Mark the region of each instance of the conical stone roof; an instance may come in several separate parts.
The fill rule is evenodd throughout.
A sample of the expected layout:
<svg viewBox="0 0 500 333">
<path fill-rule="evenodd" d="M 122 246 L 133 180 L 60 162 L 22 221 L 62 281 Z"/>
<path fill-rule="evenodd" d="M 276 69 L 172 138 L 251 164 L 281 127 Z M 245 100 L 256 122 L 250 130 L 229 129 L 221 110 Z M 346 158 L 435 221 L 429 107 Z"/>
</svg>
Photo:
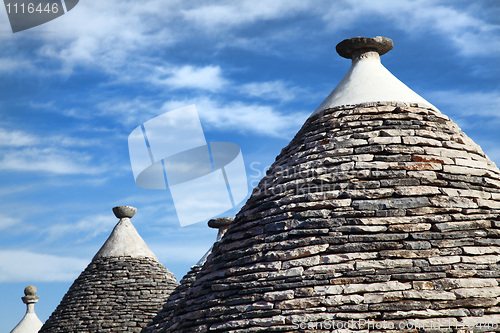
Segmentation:
<svg viewBox="0 0 500 333">
<path fill-rule="evenodd" d="M 184 294 L 182 305 L 165 314 L 163 327 L 154 327 L 153 332 L 338 332 L 347 332 L 360 329 L 365 332 L 464 332 L 470 327 L 482 325 L 483 331 L 498 331 L 500 320 L 500 264 L 500 170 L 457 125 L 431 105 L 394 97 L 389 101 L 370 94 L 367 99 L 341 105 L 325 103 L 309 118 L 295 137 L 276 159 L 222 239 L 214 245 L 211 254 Z M 380 46 L 380 40 L 359 38 L 352 43 L 353 63 L 373 56 Z"/>
<path fill-rule="evenodd" d="M 113 211 L 120 220 L 105 243 L 94 257 L 92 261 L 74 282 L 56 309 L 39 332 L 139 332 L 156 314 L 168 297 L 178 284 L 175 278 L 157 259 L 137 232 L 130 220 L 136 212 L 135 208 L 127 206 L 113 207 Z"/>
</svg>

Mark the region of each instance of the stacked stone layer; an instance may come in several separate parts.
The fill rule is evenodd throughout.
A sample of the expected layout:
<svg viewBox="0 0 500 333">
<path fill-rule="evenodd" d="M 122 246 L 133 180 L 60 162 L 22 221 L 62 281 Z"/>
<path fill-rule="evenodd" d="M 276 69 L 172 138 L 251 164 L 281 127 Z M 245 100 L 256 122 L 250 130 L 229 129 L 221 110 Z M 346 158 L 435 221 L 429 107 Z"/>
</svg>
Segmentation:
<svg viewBox="0 0 500 333">
<path fill-rule="evenodd" d="M 68 291 L 59 305 L 39 332 L 91 332 L 95 333 L 110 332 L 139 332 L 156 314 L 168 297 L 178 284 L 173 274 L 157 261 L 151 258 L 113 257 L 101 257 L 93 260 L 75 281 Z"/>
<path fill-rule="evenodd" d="M 196 265 L 191 267 L 190 271 L 181 279 L 180 284 L 170 295 L 167 302 L 163 306 L 162 308 L 150 323 L 141 331 L 142 333 L 159 332 L 163 332 L 165 324 L 170 315 L 174 312 L 176 308 L 184 306 L 183 300 L 186 295 L 186 291 L 191 287 L 191 285 L 195 280 L 197 275 L 203 267 Z"/>
<path fill-rule="evenodd" d="M 330 324 L 355 330 L 367 332 L 463 332 L 468 325 L 482 331 L 498 331 L 500 324 L 500 221 L 500 171 L 470 139 L 448 118 L 436 110 L 413 104 L 381 102 L 328 109 L 312 116 L 277 158 L 223 238 L 214 245 L 212 253 L 205 264 L 182 289 L 182 296 L 168 301 L 148 332 L 331 332 Z M 364 321 L 373 326 L 351 327 Z"/>
</svg>

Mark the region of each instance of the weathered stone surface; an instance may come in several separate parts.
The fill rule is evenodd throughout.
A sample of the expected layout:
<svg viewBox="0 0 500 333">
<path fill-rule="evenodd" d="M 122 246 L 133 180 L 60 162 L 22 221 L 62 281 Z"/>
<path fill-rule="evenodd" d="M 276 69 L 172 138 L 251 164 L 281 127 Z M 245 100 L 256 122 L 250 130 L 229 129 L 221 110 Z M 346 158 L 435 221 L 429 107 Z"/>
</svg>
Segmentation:
<svg viewBox="0 0 500 333">
<path fill-rule="evenodd" d="M 456 298 L 455 294 L 451 292 L 438 291 L 432 290 L 411 290 L 407 291 L 403 291 L 403 296 L 406 298 L 412 299 L 443 300 L 455 300 Z"/>
<path fill-rule="evenodd" d="M 402 299 L 403 299 L 403 295 L 402 291 L 392 291 L 394 292 L 373 293 L 365 293 L 364 296 L 364 302 L 367 303 L 374 303 L 391 302 L 398 301 Z"/>
<path fill-rule="evenodd" d="M 498 286 L 498 282 L 494 279 L 469 278 L 460 278 L 458 279 L 448 278 L 440 280 L 434 282 L 435 286 L 445 290 L 460 288 L 475 288 L 494 287 Z"/>
<path fill-rule="evenodd" d="M 496 297 L 500 296 L 500 287 L 488 287 L 486 288 L 466 288 L 454 289 L 453 292 L 460 298 L 467 298 L 474 297 L 489 298 Z"/>
<path fill-rule="evenodd" d="M 357 262 L 355 266 L 357 270 L 374 268 L 375 269 L 383 269 L 399 267 L 412 267 L 414 262 L 410 259 L 386 259 L 384 260 L 377 260 L 361 261 Z"/>
<path fill-rule="evenodd" d="M 268 292 L 264 294 L 262 298 L 266 301 L 273 301 L 280 300 L 293 299 L 294 295 L 294 291 L 292 290 L 286 290 L 284 291 Z"/>
<path fill-rule="evenodd" d="M 397 281 L 388 281 L 388 282 L 368 284 L 352 284 L 344 287 L 344 292 L 347 294 L 353 293 L 368 292 L 378 292 L 387 291 L 404 290 L 411 289 L 411 283 L 401 283 Z"/>
<path fill-rule="evenodd" d="M 461 260 L 460 256 L 441 256 L 439 257 L 432 257 L 428 259 L 431 265 L 440 265 L 457 263 L 461 261 Z"/>
</svg>

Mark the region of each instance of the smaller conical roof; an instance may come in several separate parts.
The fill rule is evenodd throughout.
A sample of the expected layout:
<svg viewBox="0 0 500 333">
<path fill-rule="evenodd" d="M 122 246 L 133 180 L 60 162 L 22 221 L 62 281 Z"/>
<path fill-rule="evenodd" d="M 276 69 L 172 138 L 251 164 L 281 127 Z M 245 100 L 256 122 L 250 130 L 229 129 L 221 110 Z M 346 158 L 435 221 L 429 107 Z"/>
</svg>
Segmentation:
<svg viewBox="0 0 500 333">
<path fill-rule="evenodd" d="M 371 102 L 388 101 L 411 103 L 416 103 L 426 107 L 430 107 L 436 109 L 433 105 L 420 96 L 398 79 L 388 70 L 383 66 L 380 60 L 380 56 L 391 50 L 393 46 L 393 41 L 385 37 L 378 36 L 374 38 L 360 37 L 349 38 L 343 41 L 337 45 L 336 50 L 342 57 L 352 59 L 352 66 L 337 86 L 315 111 L 314 114 L 333 107 L 345 105 L 354 105 Z"/>
<path fill-rule="evenodd" d="M 59 305 L 41 329 L 40 333 L 48 332 L 52 333 L 61 332 L 137 332 L 152 319 L 178 284 L 174 276 L 162 265 L 158 261 L 156 257 L 146 244 L 132 224 L 130 218 L 134 216 L 136 209 L 129 206 L 113 207 L 113 211 L 120 220 L 105 243 L 97 253 L 87 267 L 74 282 Z"/>
<path fill-rule="evenodd" d="M 29 286 L 24 289 L 25 296 L 21 299 L 27 306 L 27 310 L 25 315 L 19 323 L 10 333 L 36 333 L 39 331 L 43 324 L 37 316 L 34 309 L 34 304 L 38 302 L 39 298 L 36 294 L 37 290 L 35 286 Z"/>
</svg>

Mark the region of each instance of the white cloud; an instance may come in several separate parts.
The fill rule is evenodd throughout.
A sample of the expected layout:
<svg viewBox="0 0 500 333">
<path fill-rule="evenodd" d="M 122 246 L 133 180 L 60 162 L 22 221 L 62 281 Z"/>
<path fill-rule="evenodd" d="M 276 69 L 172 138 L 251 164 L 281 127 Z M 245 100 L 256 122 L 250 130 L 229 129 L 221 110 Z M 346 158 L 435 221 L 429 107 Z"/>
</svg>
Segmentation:
<svg viewBox="0 0 500 333">
<path fill-rule="evenodd" d="M 40 142 L 40 139 L 33 135 L 27 133 L 23 131 L 15 130 L 8 130 L 4 128 L 0 128 L 0 146 L 14 147 L 18 147 L 32 145 Z"/>
<path fill-rule="evenodd" d="M 276 0 L 271 1 L 265 0 L 242 0 L 238 1 L 218 1 L 218 4 L 212 4 L 184 10 L 182 12 L 185 19 L 206 29 L 233 28 L 239 26 L 246 25 L 261 21 L 278 19 L 288 17 L 304 11 L 308 11 L 314 4 L 309 1 L 298 1 Z"/>
<path fill-rule="evenodd" d="M 131 100 L 113 100 L 104 102 L 99 105 L 102 115 L 113 116 L 127 126 L 137 126 L 150 119 L 163 113 L 190 105 L 195 104 L 203 126 L 207 126 L 213 129 L 228 131 L 235 131 L 243 133 L 251 133 L 276 137 L 287 138 L 298 130 L 307 118 L 311 112 L 290 111 L 287 107 L 287 113 L 278 111 L 275 107 L 253 103 L 249 104 L 237 101 L 219 101 L 209 97 L 203 97 L 179 100 L 170 100 L 160 105 L 158 101 L 138 97 Z M 255 86 L 254 94 L 268 95 L 265 88 Z"/>
<path fill-rule="evenodd" d="M 333 3 L 329 8 L 325 8 L 322 18 L 329 26 L 331 30 L 338 30 L 345 29 L 368 17 L 371 19 L 376 18 L 384 19 L 410 35 L 417 36 L 423 32 L 437 34 L 450 41 L 463 56 L 489 55 L 500 50 L 500 25 L 490 23 L 482 19 L 481 11 L 487 11 L 486 5 L 478 11 L 473 4 L 466 6 L 457 5 L 453 6 L 447 5 L 442 1 L 421 0 L 407 1 L 379 0 L 381 1 L 361 0 L 345 1 Z M 331 19 L 334 17 L 343 19 Z"/>
<path fill-rule="evenodd" d="M 131 126 L 135 127 L 138 126 L 147 120 L 162 113 L 155 100 L 141 97 L 136 97 L 133 99 L 116 99 L 106 100 L 98 104 L 97 108 L 102 116 L 111 116 L 121 123 L 127 126 Z"/>
<path fill-rule="evenodd" d="M 72 281 L 78 276 L 88 263 L 88 261 L 83 259 L 31 252 L 26 250 L 0 250 L 0 282 L 33 282 Z"/>
<path fill-rule="evenodd" d="M 480 122 L 484 124 L 484 119 L 489 118 L 488 122 L 494 121 L 496 122 L 500 121 L 500 114 L 498 111 L 498 105 L 500 105 L 500 91 L 469 91 L 465 92 L 456 90 L 442 90 L 440 91 L 431 91 L 426 93 L 426 98 L 439 108 L 442 110 L 446 109 L 449 116 L 452 117 L 455 115 L 460 117 L 475 118 L 482 118 Z"/>
<path fill-rule="evenodd" d="M 67 135 L 59 135 L 41 136 L 15 129 L 9 129 L 4 127 L 0 127 L 0 147 L 7 147 L 11 148 L 20 147 L 46 146 L 75 147 L 92 147 L 100 144 L 101 140 L 97 139 L 81 138 L 72 137 Z"/>
<path fill-rule="evenodd" d="M 192 104 L 196 104 L 197 109 L 203 125 L 220 130 L 233 131 L 238 131 L 244 133 L 252 133 L 276 137 L 287 138 L 298 130 L 310 114 L 307 112 L 294 112 L 288 111 L 288 113 L 278 112 L 274 107 L 255 104 L 247 104 L 240 102 L 234 102 L 224 103 L 205 97 L 192 100 L 177 100 L 166 102 L 162 107 L 163 110 L 173 110 L 180 107 Z"/>
<path fill-rule="evenodd" d="M 427 0 L 405 1 L 383 0 L 378 1 L 366 0 L 346 0 L 333 2 L 315 1 L 256 1 L 247 0 L 243 1 L 223 1 L 182 11 L 184 18 L 193 24 L 201 26 L 204 30 L 219 33 L 223 31 L 230 34 L 235 29 L 266 21 L 285 19 L 301 15 L 313 18 L 317 17 L 321 18 L 330 31 L 341 31 L 349 29 L 360 21 L 367 18 L 387 21 L 411 35 L 415 36 L 423 32 L 437 34 L 453 43 L 458 50 L 463 56 L 489 55 L 500 50 L 500 25 L 486 21 L 484 11 L 488 10 L 487 6 L 481 7 L 474 3 L 452 5 L 443 1 Z M 218 45 L 237 45 L 249 48 L 262 46 L 262 37 L 258 41 L 251 38 L 231 38 Z M 289 39 L 301 34 L 308 34 L 302 30 L 296 30 L 291 26 L 284 25 L 280 29 L 287 30 Z M 267 31 L 265 38 L 274 38 L 272 31 Z"/>
<path fill-rule="evenodd" d="M 4 186 L 1 188 L 0 189 L 0 196 L 9 195 L 13 194 L 14 193 L 31 191 L 36 185 L 31 184 L 29 185 L 21 185 L 8 187 Z"/>
<path fill-rule="evenodd" d="M 304 94 L 303 89 L 296 87 L 279 80 L 276 81 L 258 82 L 249 83 L 242 86 L 241 92 L 249 96 L 256 97 L 269 100 L 277 100 L 285 102 L 292 100 L 298 97 L 299 98 L 303 97 Z"/>
<path fill-rule="evenodd" d="M 6 170 L 26 172 L 40 172 L 63 175 L 78 174 L 98 174 L 103 172 L 108 169 L 103 166 L 92 166 L 93 159 L 90 155 L 83 153 L 61 149 L 49 148 L 24 148 L 17 150 L 4 152 L 0 159 L 0 170 Z"/>
<path fill-rule="evenodd" d="M 70 234 L 77 237 L 79 242 L 87 241 L 103 233 L 110 233 L 113 227 L 118 222 L 109 214 L 95 214 L 83 218 L 74 223 L 54 224 L 43 230 L 48 235 L 48 239 L 51 240 L 57 239 Z"/>
<path fill-rule="evenodd" d="M 165 85 L 173 89 L 197 89 L 211 91 L 213 92 L 218 91 L 226 85 L 228 81 L 222 77 L 221 68 L 217 66 L 196 67 L 189 65 L 178 67 L 160 67 L 155 69 L 150 80 L 154 83 L 160 85 Z"/>
<path fill-rule="evenodd" d="M 7 229 L 20 223 L 20 219 L 16 218 L 14 218 L 4 215 L 3 214 L 0 218 L 0 230 Z"/>
<path fill-rule="evenodd" d="M 174 28 L 170 23 L 172 14 L 176 12 L 178 1 L 173 0 L 167 2 L 159 0 L 141 1 L 123 1 L 108 1 L 80 2 L 74 10 L 46 25 L 40 27 L 41 30 L 50 29 L 57 31 L 57 34 L 46 33 L 39 36 L 45 40 L 45 44 L 39 51 L 40 55 L 60 59 L 65 65 L 66 69 L 70 71 L 73 66 L 80 64 L 101 67 L 107 71 L 113 71 L 124 66 L 136 66 L 140 64 L 134 62 L 145 54 L 144 50 L 170 44 L 173 42 L 174 37 L 170 30 Z"/>
<path fill-rule="evenodd" d="M 32 71 L 34 68 L 33 64 L 28 61 L 22 59 L 14 58 L 0 58 L 0 73 L 19 73 L 19 71 Z"/>
<path fill-rule="evenodd" d="M 108 169 L 104 166 L 93 166 L 94 158 L 90 154 L 67 148 L 95 147 L 101 143 L 101 139 L 77 138 L 65 135 L 40 136 L 20 130 L 0 127 L 0 148 L 2 148 L 0 158 L 0 170 L 9 170 L 27 172 L 44 172 L 54 174 L 98 174 Z"/>
<path fill-rule="evenodd" d="M 219 91 L 228 85 L 218 66 L 212 65 L 198 67 L 192 64 L 177 64 L 172 68 L 150 64 L 164 64 L 164 52 L 183 43 L 194 35 L 212 45 L 206 52 L 228 47 L 233 47 L 257 50 L 262 54 L 282 53 L 272 44 L 307 38 L 309 34 L 329 34 L 353 28 L 360 20 L 375 19 L 390 23 L 410 36 L 438 35 L 456 47 L 462 56 L 493 55 L 500 51 L 500 26 L 487 18 L 484 12 L 488 10 L 487 5 L 469 4 L 457 4 L 441 1 L 420 0 L 414 1 L 372 0 L 361 0 L 329 2 L 323 1 L 250 0 L 232 1 L 223 0 L 204 5 L 198 3 L 176 0 L 168 1 L 156 0 L 140 1 L 124 0 L 119 2 L 113 1 L 96 1 L 80 2 L 76 8 L 64 16 L 32 30 L 37 32 L 33 47 L 36 56 L 30 62 L 21 56 L 0 58 L 0 71 L 12 72 L 21 69 L 25 72 L 35 71 L 49 75 L 70 73 L 78 66 L 94 67 L 113 76 L 116 80 L 134 82 L 143 81 L 176 89 L 183 88 Z M 293 24 L 294 19 L 320 21 L 328 29 L 311 31 Z M 280 22 L 279 29 L 271 27 L 257 36 L 251 32 L 267 22 Z M 240 29 L 247 29 L 243 34 Z"/>
</svg>

